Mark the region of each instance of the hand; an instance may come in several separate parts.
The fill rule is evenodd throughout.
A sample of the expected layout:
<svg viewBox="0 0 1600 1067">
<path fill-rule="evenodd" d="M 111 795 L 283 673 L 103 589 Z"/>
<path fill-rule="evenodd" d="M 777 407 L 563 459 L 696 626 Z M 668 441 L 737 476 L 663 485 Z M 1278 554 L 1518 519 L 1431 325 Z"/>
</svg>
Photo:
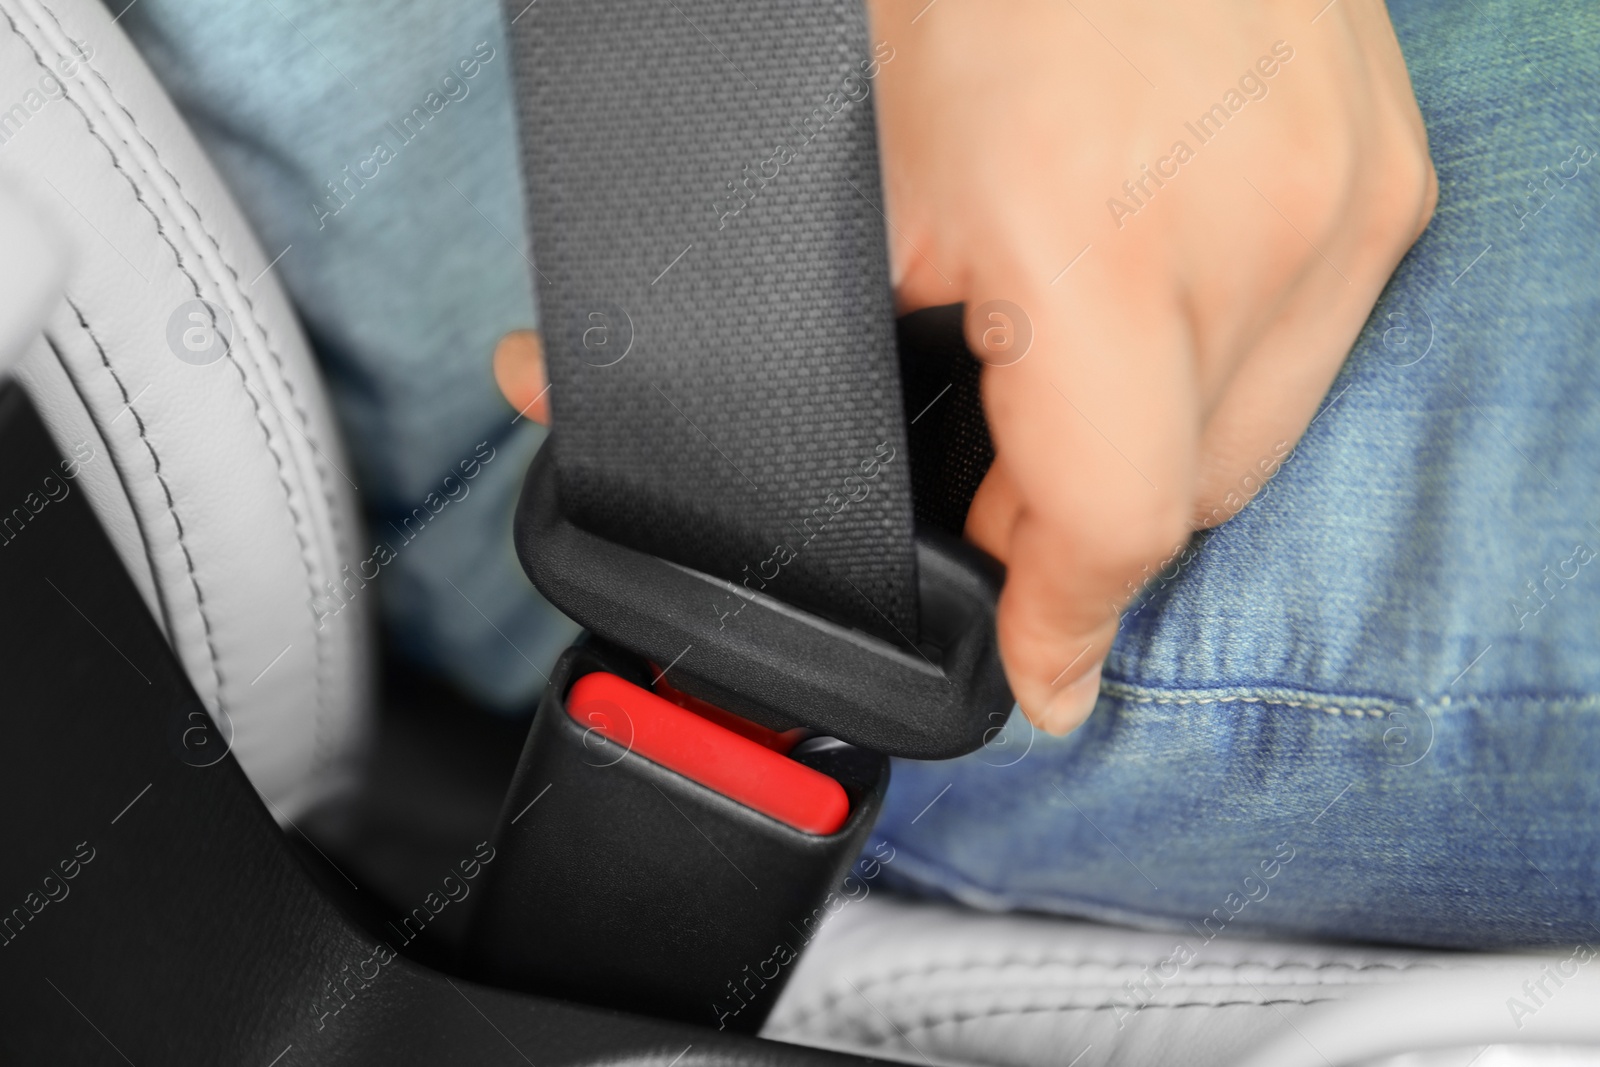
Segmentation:
<svg viewBox="0 0 1600 1067">
<path fill-rule="evenodd" d="M 967 536 L 1009 565 L 997 619 L 1001 652 L 1015 697 L 1035 725 L 1064 734 L 1089 716 L 1122 607 L 1193 531 L 1234 515 L 1303 433 L 1396 264 L 1430 220 L 1438 193 L 1420 115 L 1386 10 L 1379 0 L 1281 2 L 1234 0 L 1196 6 L 1168 0 L 868 0 L 874 40 L 894 46 L 875 83 L 894 285 L 901 310 L 966 301 L 968 345 L 986 361 L 982 393 L 997 457 L 969 512 Z M 1014 315 L 990 316 L 989 301 L 1009 301 L 1032 325 L 1027 354 L 995 347 Z"/>
</svg>

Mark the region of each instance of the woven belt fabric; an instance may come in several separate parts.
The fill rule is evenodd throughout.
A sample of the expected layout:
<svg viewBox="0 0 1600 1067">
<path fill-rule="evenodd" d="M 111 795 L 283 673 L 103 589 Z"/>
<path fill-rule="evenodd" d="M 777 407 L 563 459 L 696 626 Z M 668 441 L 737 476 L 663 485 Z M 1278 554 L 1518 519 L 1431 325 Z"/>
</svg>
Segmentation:
<svg viewBox="0 0 1600 1067">
<path fill-rule="evenodd" d="M 615 542 L 745 586 L 890 640 L 915 640 L 917 611 L 911 483 L 888 272 L 873 110 L 874 80 L 893 51 L 870 42 L 861 0 L 789 4 L 732 0 L 542 0 L 509 4 L 536 286 L 549 374 L 561 504 L 579 526 Z"/>
</svg>

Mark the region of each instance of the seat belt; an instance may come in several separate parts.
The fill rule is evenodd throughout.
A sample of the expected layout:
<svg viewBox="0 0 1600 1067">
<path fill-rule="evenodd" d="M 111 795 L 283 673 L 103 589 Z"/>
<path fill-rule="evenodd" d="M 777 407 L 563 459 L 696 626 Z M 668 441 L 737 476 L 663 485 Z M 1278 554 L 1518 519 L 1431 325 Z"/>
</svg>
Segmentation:
<svg viewBox="0 0 1600 1067">
<path fill-rule="evenodd" d="M 903 396 L 872 110 L 873 83 L 894 51 L 871 44 L 860 0 L 793 5 L 772 0 L 542 0 L 509 13 L 522 126 L 524 171 L 551 394 L 553 433 L 529 473 L 516 518 L 516 549 L 532 581 L 593 636 L 561 657 L 536 717 L 493 841 L 501 857 L 484 886 L 469 939 L 469 969 L 491 982 L 737 1030 L 757 1030 L 804 947 L 841 899 L 857 897 L 885 857 L 858 861 L 888 786 L 888 755 L 947 759 L 980 746 L 1013 707 L 994 645 L 999 566 L 955 536 L 991 454 L 977 407 L 977 368 L 960 342 L 960 308 L 924 313 L 899 327 L 911 373 Z M 920 432 L 915 457 L 906 431 L 953 394 Z M 938 451 L 952 439 L 966 446 L 954 460 Z"/>
<path fill-rule="evenodd" d="M 618 4 L 545 3 L 513 25 L 530 219 L 551 382 L 557 480 L 563 505 L 575 524 L 623 545 L 762 592 L 887 640 L 917 639 L 912 510 L 870 91 L 882 61 L 871 52 L 859 0 L 803 4 L 625 2 Z"/>
<path fill-rule="evenodd" d="M 554 433 L 529 483 L 518 523 L 519 551 L 532 579 L 552 602 L 593 631 L 672 671 L 686 690 L 774 728 L 803 725 L 888 754 L 943 759 L 976 748 L 1011 704 L 992 638 L 998 574 L 993 562 L 933 524 L 916 527 L 872 108 L 875 79 L 894 51 L 870 41 L 861 0 L 794 5 L 713 0 L 629 0 L 603 5 L 544 0 L 509 12 L 539 306 L 549 370 Z M 963 349 L 960 397 L 976 401 L 975 371 Z"/>
</svg>

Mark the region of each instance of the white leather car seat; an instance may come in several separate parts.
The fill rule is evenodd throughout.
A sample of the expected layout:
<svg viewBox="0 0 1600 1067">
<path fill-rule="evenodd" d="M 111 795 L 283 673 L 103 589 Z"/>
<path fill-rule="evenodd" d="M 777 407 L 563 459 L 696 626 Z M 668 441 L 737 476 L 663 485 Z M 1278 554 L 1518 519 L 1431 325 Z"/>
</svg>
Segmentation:
<svg viewBox="0 0 1600 1067">
<path fill-rule="evenodd" d="M 341 565 L 363 558 L 351 473 L 318 374 L 291 308 L 240 212 L 155 78 L 100 3 L 8 0 L 0 6 L 0 179 L 13 216 L 37 219 L 60 234 L 51 254 L 31 251 L 9 225 L 0 245 L 8 271 L 38 289 L 67 261 L 63 295 L 43 306 L 43 332 L 13 333 L 13 373 L 35 403 L 63 454 L 92 450 L 77 479 L 202 700 L 251 779 L 281 820 L 293 818 L 347 783 L 367 728 L 372 677 L 367 605 L 358 598 L 321 624 L 309 604 L 341 580 Z M 35 326 L 17 298 L 25 288 L 7 286 L 5 323 L 13 332 Z M 213 345 L 212 330 L 229 336 L 226 355 Z"/>
<path fill-rule="evenodd" d="M 1483 1067 L 1487 1064 L 1600 1064 L 1600 971 L 1570 950 L 1553 957 L 1454 953 L 1229 937 L 1209 943 L 1181 932 L 1146 932 L 1044 916 L 984 914 L 948 905 L 910 901 L 857 887 L 858 900 L 844 902 L 808 948 L 762 1032 L 767 1037 L 917 1064 L 990 1064 L 1002 1067 L 1116 1067 L 1173 1063 L 1196 1067 L 1226 1067 L 1242 1063 L 1324 1065 L 1376 1061 L 1412 1050 L 1441 1049 L 1439 1059 L 1396 1059 L 1391 1067 Z M 1526 1042 L 1557 1043 L 1561 1058 L 1553 1060 Z M 1182 940 L 1195 951 L 1187 962 L 1173 949 Z M 1531 1012 L 1508 1011 L 1512 997 Z"/>
<path fill-rule="evenodd" d="M 340 582 L 343 563 L 362 558 L 354 484 L 314 362 L 270 266 L 279 249 L 262 250 L 166 95 L 104 9 L 92 0 L 0 0 L 0 377 L 14 376 L 31 396 L 63 454 L 88 456 L 77 479 L 206 707 L 232 737 L 232 752 L 281 820 L 292 819 L 348 782 L 368 731 L 372 671 L 367 604 L 359 598 L 321 625 L 310 604 Z M 1071 1067 L 1150 1063 L 1233 1064 L 1251 1048 L 1257 1064 L 1351 1063 L 1400 1049 L 1509 1040 L 1595 1041 L 1600 972 L 1571 975 L 1522 1027 L 1508 1023 L 1503 1001 L 1569 958 L 1482 957 L 1263 941 L 1220 940 L 1168 978 L 1174 937 L 1041 917 L 988 915 L 876 894 L 843 907 L 815 940 L 765 1029 L 766 1036 L 915 1062 Z M 211 348 L 212 308 L 229 339 L 225 354 Z M 1465 1064 L 1483 1052 L 1472 1047 L 1428 1062 Z M 188 318 L 196 300 L 209 302 L 198 321 Z"/>
</svg>

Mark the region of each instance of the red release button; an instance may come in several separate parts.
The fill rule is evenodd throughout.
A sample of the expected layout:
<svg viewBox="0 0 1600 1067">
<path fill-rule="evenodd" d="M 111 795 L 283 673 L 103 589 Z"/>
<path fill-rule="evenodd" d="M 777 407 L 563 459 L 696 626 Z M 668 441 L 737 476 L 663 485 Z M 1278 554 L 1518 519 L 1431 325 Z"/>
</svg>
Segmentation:
<svg viewBox="0 0 1600 1067">
<path fill-rule="evenodd" d="M 581 677 L 570 689 L 566 704 L 571 719 L 653 762 L 670 769 L 744 805 L 805 832 L 822 835 L 833 833 L 843 825 L 849 814 L 848 796 L 837 781 L 621 678 L 603 671 Z"/>
</svg>

